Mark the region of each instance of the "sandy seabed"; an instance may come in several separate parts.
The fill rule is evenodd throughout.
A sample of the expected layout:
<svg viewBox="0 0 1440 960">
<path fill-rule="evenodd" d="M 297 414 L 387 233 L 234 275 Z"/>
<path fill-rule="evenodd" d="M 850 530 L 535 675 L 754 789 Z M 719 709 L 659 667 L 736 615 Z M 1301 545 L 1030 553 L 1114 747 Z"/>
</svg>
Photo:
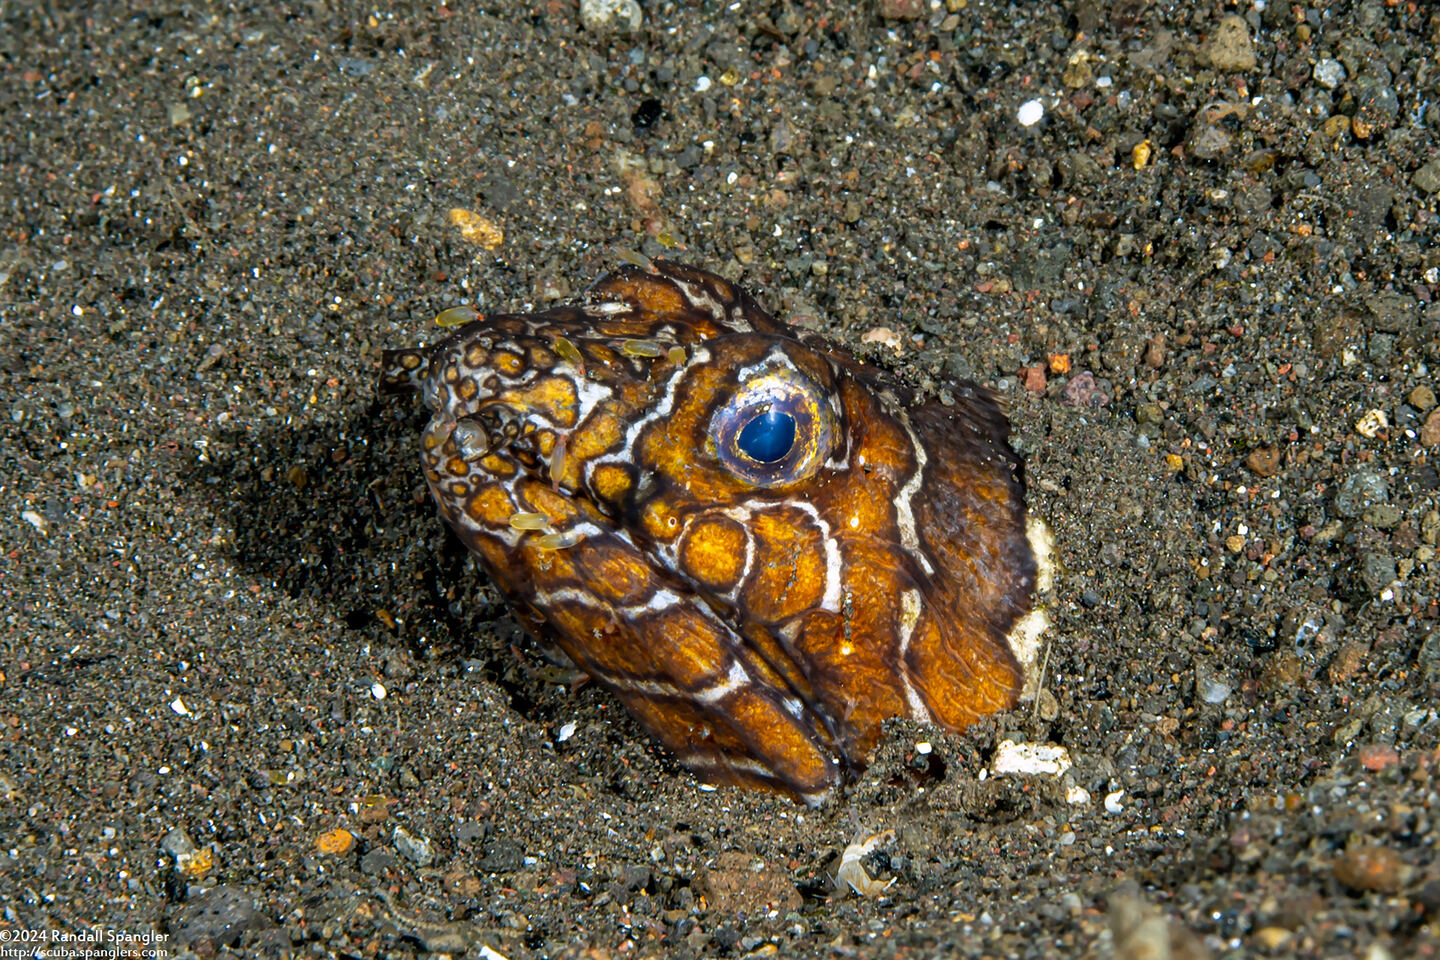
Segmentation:
<svg viewBox="0 0 1440 960">
<path fill-rule="evenodd" d="M 574 3 L 364 6 L 331 4 L 0 5 L 0 943 L 59 951 L 62 934 L 117 933 L 135 955 L 218 955 L 601 957 L 1434 956 L 1440 937 L 1436 835 L 1440 668 L 1436 393 L 1440 91 L 1440 16 L 1429 3 L 886 3 L 660 5 L 584 24 Z M 485 579 L 434 516 L 415 457 L 420 409 L 375 395 L 379 349 L 435 339 L 434 314 L 461 302 L 517 310 L 571 297 L 616 262 L 618 249 L 687 260 L 735 278 L 784 319 L 800 317 L 924 386 L 970 377 L 1005 395 L 1037 513 L 1059 541 L 1045 692 L 1037 703 L 954 735 L 896 722 L 862 778 L 818 811 L 772 795 L 703 789 L 593 684 L 574 692 L 529 646 Z M 1074 764 L 1065 780 L 989 775 L 1003 740 L 1063 745 Z M 884 837 L 862 861 L 880 895 L 841 896 L 833 877 L 856 835 Z"/>
</svg>

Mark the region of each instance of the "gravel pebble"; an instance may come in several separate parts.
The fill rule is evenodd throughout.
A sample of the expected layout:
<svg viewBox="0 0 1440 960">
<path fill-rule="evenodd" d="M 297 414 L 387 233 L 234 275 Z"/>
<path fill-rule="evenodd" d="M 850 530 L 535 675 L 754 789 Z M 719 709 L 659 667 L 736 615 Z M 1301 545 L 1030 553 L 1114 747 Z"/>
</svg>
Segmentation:
<svg viewBox="0 0 1440 960">
<path fill-rule="evenodd" d="M 1234 15 L 1223 17 L 1216 27 L 1205 49 L 1210 64 L 1217 69 L 1226 72 L 1238 72 L 1254 70 L 1257 59 L 1249 27 L 1244 18 Z"/>
<path fill-rule="evenodd" d="M 1368 744 L 1361 747 L 1357 752 L 1357 757 L 1364 768 L 1372 772 L 1379 772 L 1399 762 L 1400 756 L 1397 750 L 1392 746 L 1384 744 Z"/>
<path fill-rule="evenodd" d="M 1440 159 L 1429 161 L 1417 169 L 1411 178 L 1416 188 L 1428 194 L 1434 194 L 1440 191 Z"/>
<path fill-rule="evenodd" d="M 1326 89 L 1334 90 L 1344 81 L 1346 75 L 1343 65 L 1338 61 L 1332 58 L 1321 58 L 1316 61 L 1312 74 L 1316 82 Z"/>
<path fill-rule="evenodd" d="M 1396 893 L 1408 882 L 1412 869 L 1400 854 L 1388 847 L 1371 844 L 1362 844 L 1349 847 L 1334 865 L 1335 876 L 1341 883 L 1355 891 L 1373 891 L 1387 893 Z"/>
<path fill-rule="evenodd" d="M 1368 506 L 1385 503 L 1389 495 L 1387 479 L 1383 473 L 1373 469 L 1361 469 L 1352 473 L 1343 480 L 1336 494 L 1334 505 L 1336 512 L 1343 517 L 1356 517 Z"/>
</svg>

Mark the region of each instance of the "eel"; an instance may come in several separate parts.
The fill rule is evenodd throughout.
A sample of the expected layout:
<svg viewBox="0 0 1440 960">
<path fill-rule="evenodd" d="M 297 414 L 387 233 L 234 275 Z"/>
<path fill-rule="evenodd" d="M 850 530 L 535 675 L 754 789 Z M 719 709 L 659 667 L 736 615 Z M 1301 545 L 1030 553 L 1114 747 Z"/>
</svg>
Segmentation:
<svg viewBox="0 0 1440 960">
<path fill-rule="evenodd" d="M 902 381 L 816 334 L 778 321 L 737 285 L 697 267 L 634 256 L 571 304 L 527 314 L 448 310 L 436 320 L 454 331 L 433 347 L 385 351 L 380 382 L 383 391 L 418 391 L 432 414 L 419 442 L 425 476 L 441 517 L 475 556 L 532 636 L 566 656 L 618 699 L 648 732 L 704 781 L 773 788 L 817 805 L 862 769 L 886 718 L 906 717 L 952 730 L 1016 705 L 1033 673 L 1043 613 L 1034 603 L 1046 551 L 1043 525 L 1027 516 L 1023 464 L 1009 443 L 1010 423 L 994 396 L 973 382 L 949 382 L 943 401 L 923 399 Z"/>
</svg>

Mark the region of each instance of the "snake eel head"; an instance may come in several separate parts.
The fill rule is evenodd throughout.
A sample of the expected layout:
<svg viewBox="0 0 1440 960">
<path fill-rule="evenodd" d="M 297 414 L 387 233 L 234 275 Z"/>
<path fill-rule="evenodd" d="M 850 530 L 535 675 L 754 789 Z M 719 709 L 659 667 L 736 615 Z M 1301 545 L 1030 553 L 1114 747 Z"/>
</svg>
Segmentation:
<svg viewBox="0 0 1440 960">
<path fill-rule="evenodd" d="M 617 697 L 650 733 L 704 780 L 777 788 L 818 804 L 864 763 L 886 718 L 904 716 L 955 730 L 1018 701 L 1033 663 L 1037 559 L 1026 515 L 1022 464 L 1008 443 L 1009 423 L 991 395 L 973 383 L 952 384 L 953 404 L 920 403 L 897 381 L 832 344 L 777 321 L 740 288 L 706 271 L 662 260 L 625 266 L 596 283 L 579 303 L 530 314 L 447 312 L 458 327 L 434 348 L 387 352 L 381 386 L 419 391 L 433 415 L 421 438 L 422 467 L 439 510 L 536 636 L 556 646 Z"/>
</svg>

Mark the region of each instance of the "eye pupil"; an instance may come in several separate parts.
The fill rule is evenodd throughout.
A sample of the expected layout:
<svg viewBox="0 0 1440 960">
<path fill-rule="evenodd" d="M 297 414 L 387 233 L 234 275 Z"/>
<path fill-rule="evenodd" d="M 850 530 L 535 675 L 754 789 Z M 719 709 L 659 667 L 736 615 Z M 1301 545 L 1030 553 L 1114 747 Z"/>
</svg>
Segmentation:
<svg viewBox="0 0 1440 960">
<path fill-rule="evenodd" d="M 737 442 L 739 449 L 755 460 L 762 463 L 773 463 L 785 457 L 794 445 L 796 430 L 796 420 L 788 414 L 774 410 L 770 410 L 751 419 L 740 432 Z"/>
</svg>

